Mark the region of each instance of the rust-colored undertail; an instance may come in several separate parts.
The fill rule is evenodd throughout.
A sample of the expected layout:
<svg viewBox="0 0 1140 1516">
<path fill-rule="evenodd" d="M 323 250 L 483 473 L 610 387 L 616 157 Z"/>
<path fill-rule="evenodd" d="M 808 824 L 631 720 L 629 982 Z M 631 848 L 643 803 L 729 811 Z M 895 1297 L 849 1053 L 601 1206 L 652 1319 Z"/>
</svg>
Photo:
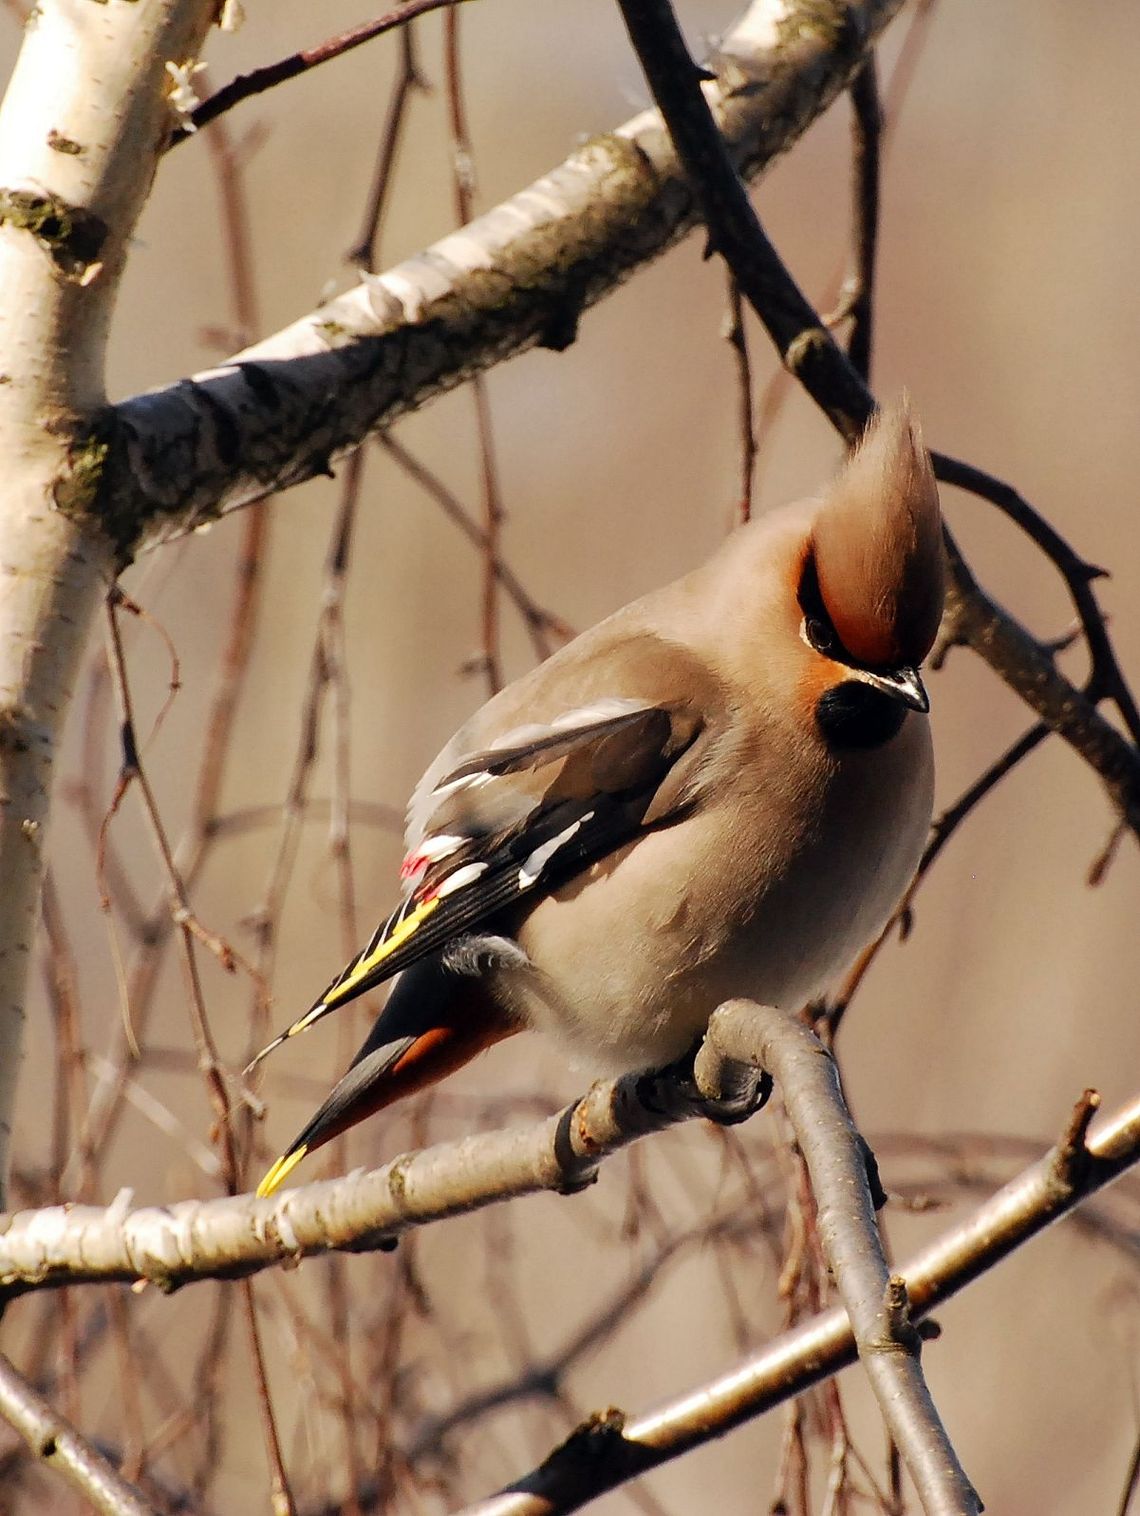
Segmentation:
<svg viewBox="0 0 1140 1516">
<path fill-rule="evenodd" d="M 309 1123 L 264 1176 L 256 1193 L 263 1198 L 274 1193 L 306 1156 L 371 1115 L 449 1075 L 488 1048 L 520 1029 L 520 1024 L 505 1015 L 477 979 L 448 975 L 450 994 L 430 997 L 433 1003 L 425 1007 L 420 996 L 420 1020 L 430 1020 L 424 1030 L 416 1031 L 408 1024 L 407 1003 L 426 975 L 407 971 L 347 1072 Z M 434 979 L 442 972 L 433 964 L 424 966 Z"/>
</svg>

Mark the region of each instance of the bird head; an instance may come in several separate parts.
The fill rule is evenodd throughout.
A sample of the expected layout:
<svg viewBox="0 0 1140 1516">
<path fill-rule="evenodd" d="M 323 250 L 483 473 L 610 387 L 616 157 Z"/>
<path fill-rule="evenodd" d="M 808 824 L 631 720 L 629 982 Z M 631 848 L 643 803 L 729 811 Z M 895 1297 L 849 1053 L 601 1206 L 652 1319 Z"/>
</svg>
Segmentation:
<svg viewBox="0 0 1140 1516">
<path fill-rule="evenodd" d="M 930 707 L 917 669 L 933 645 L 942 614 L 945 589 L 945 567 L 939 502 L 931 464 L 905 400 L 879 413 L 816 511 L 801 568 L 798 595 L 804 641 L 830 662 L 843 666 L 846 681 L 865 684 L 913 709 L 925 711 Z"/>
</svg>

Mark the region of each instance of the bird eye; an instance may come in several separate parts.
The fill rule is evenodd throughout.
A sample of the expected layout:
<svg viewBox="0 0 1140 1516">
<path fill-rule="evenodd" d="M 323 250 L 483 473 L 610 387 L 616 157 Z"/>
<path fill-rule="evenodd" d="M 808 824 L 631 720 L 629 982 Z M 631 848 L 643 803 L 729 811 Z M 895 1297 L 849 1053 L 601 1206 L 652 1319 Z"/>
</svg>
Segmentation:
<svg viewBox="0 0 1140 1516">
<path fill-rule="evenodd" d="M 822 653 L 827 653 L 833 650 L 837 641 L 833 628 L 825 621 L 817 617 L 810 617 L 806 619 L 805 628 L 807 639 L 813 648 Z"/>
</svg>

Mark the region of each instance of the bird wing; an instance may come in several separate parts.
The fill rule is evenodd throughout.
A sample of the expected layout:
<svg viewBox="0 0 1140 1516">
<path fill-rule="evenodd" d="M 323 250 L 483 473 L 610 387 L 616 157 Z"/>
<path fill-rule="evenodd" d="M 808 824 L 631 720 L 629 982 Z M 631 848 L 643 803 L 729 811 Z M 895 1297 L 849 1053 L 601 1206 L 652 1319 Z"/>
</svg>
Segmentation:
<svg viewBox="0 0 1140 1516">
<path fill-rule="evenodd" d="M 548 724 L 515 728 L 445 772 L 424 798 L 424 819 L 403 862 L 404 898 L 363 949 L 304 1014 L 256 1056 L 254 1063 L 334 1010 L 531 895 L 548 893 L 596 860 L 634 838 L 644 828 L 678 814 L 695 799 L 704 720 L 690 705 L 621 699 L 572 709 Z"/>
</svg>

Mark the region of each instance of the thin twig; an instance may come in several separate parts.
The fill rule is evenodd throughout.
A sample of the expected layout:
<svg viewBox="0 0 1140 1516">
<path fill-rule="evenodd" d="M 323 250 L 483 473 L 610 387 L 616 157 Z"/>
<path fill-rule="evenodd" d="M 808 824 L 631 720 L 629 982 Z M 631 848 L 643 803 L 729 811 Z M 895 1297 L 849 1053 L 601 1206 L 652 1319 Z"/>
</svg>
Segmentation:
<svg viewBox="0 0 1140 1516">
<path fill-rule="evenodd" d="M 277 824 L 280 819 L 280 805 L 269 802 L 245 807 L 213 817 L 207 828 L 208 838 L 234 838 Z M 352 799 L 348 807 L 348 823 L 355 828 L 371 827 L 400 836 L 404 826 L 404 817 L 400 808 L 380 802 Z M 312 824 L 330 824 L 337 808 L 331 798 L 309 797 L 304 820 Z"/>
<path fill-rule="evenodd" d="M 336 873 L 343 959 L 349 961 L 360 945 L 349 821 L 351 802 L 350 702 L 344 617 L 344 603 L 356 517 L 363 481 L 365 450 L 360 448 L 350 459 L 343 480 L 334 549 L 327 563 L 322 600 L 322 635 L 325 651 L 324 668 L 332 693 L 333 787 L 328 844 Z M 354 1493 L 363 1475 L 357 1440 L 359 1409 L 352 1366 L 354 1334 L 351 1330 L 349 1296 L 343 1259 L 333 1258 L 326 1273 L 330 1341 L 339 1344 L 336 1361 L 340 1387 L 340 1424 L 345 1470 L 350 1484 L 344 1516 L 361 1516 Z M 338 1035 L 338 1065 L 348 1067 L 358 1036 L 352 1015 L 340 1020 Z M 350 1137 L 344 1132 L 334 1140 L 330 1156 L 340 1173 L 350 1168 Z"/>
<path fill-rule="evenodd" d="M 1096 709 L 1092 702 L 1060 673 L 1050 650 L 1044 647 L 985 593 L 962 557 L 948 530 L 945 539 L 951 570 L 943 632 L 952 641 L 962 642 L 981 654 L 996 673 L 1098 773 L 1110 797 L 1131 830 L 1140 836 L 1140 751 Z"/>
<path fill-rule="evenodd" d="M 416 1433 L 408 1454 L 413 1461 L 428 1453 L 443 1451 L 444 1441 L 456 1431 L 478 1421 L 492 1411 L 532 1399 L 554 1398 L 573 1368 L 597 1349 L 611 1342 L 618 1329 L 628 1326 L 672 1265 L 692 1249 L 704 1249 L 726 1238 L 737 1241 L 769 1232 L 771 1220 L 764 1211 L 754 1215 L 736 1203 L 702 1219 L 692 1227 L 670 1233 L 605 1302 L 594 1308 L 557 1349 L 533 1360 L 524 1373 L 512 1374 L 462 1399 L 444 1413 L 428 1418 Z"/>
<path fill-rule="evenodd" d="M 222 1397 L 224 1373 L 230 1336 L 230 1322 L 236 1301 L 235 1292 L 226 1287 L 214 1290 L 213 1307 L 193 1373 L 191 1398 L 193 1411 L 198 1424 L 198 1456 L 191 1483 L 191 1492 L 197 1507 L 203 1504 L 219 1471 L 228 1422 Z"/>
<path fill-rule="evenodd" d="M 203 742 L 188 822 L 174 855 L 182 880 L 190 888 L 207 857 L 208 845 L 219 832 L 217 812 L 239 704 L 248 674 L 260 609 L 264 565 L 269 548 L 271 516 L 263 503 L 254 506 L 245 521 L 235 562 L 234 599 L 203 730 Z M 217 123 L 207 134 L 219 197 L 229 307 L 228 322 L 236 331 L 251 334 L 261 326 L 254 273 L 243 155 L 233 147 L 225 123 Z M 129 1028 L 141 1046 L 166 945 L 173 926 L 165 886 L 154 906 L 145 914 L 126 888 L 124 872 L 109 844 L 105 822 L 98 823 L 98 857 L 104 860 L 108 891 L 126 918 L 137 945 L 133 963 L 123 971 L 122 1002 L 131 1009 Z M 81 1130 L 82 1148 L 91 1153 L 104 1151 L 116 1128 L 140 1046 L 133 1047 L 125 1029 L 119 1048 L 105 1067 Z M 95 708 L 107 686 L 105 661 L 98 665 L 91 686 L 85 765 L 85 816 L 91 811 L 91 774 L 97 773 L 95 736 L 104 728 Z M 222 961 L 238 961 L 231 945 L 223 944 Z"/>
<path fill-rule="evenodd" d="M 274 1410 L 270 1396 L 264 1352 L 257 1315 L 253 1280 L 239 1280 L 238 1288 L 254 1381 L 259 1418 L 270 1474 L 270 1506 L 274 1516 L 295 1516 L 296 1509 L 286 1468 Z"/>
<path fill-rule="evenodd" d="M 937 452 L 931 455 L 939 481 L 965 489 L 991 502 L 1021 529 L 1055 565 L 1065 582 L 1078 614 L 1092 664 L 1085 695 L 1094 704 L 1106 698 L 1115 702 L 1133 742 L 1140 743 L 1140 710 L 1120 667 L 1109 639 L 1106 622 L 1092 586 L 1095 580 L 1106 576 L 1106 571 L 1082 558 L 1049 522 L 1010 485 L 974 466 Z"/>
<path fill-rule="evenodd" d="M 187 988 L 190 1018 L 202 1074 L 215 1115 L 216 1136 L 222 1154 L 224 1182 L 231 1196 L 241 1188 L 241 1169 L 231 1120 L 232 1112 L 217 1048 L 207 1013 L 193 944 L 203 935 L 194 931 L 195 916 L 174 859 L 152 787 L 138 753 L 131 696 L 118 621 L 118 596 L 112 591 L 106 602 L 109 667 L 120 710 L 123 751 L 122 782 L 135 783 L 142 798 L 144 814 L 165 874 Z M 275 1516 L 290 1516 L 294 1510 L 270 1399 L 251 1283 L 244 1280 L 240 1291 L 246 1323 L 271 1480 L 271 1493 Z"/>
<path fill-rule="evenodd" d="M 104 654 L 99 650 L 91 657 L 82 704 L 82 736 L 79 774 L 63 779 L 61 787 L 67 798 L 77 806 L 93 858 L 103 846 L 106 887 L 126 928 L 136 940 L 145 933 L 149 922 L 129 871 L 110 838 L 104 836 L 105 800 L 106 789 L 103 756 L 107 728 L 110 687 L 109 675 Z"/>
<path fill-rule="evenodd" d="M 46 868 L 41 891 L 41 905 L 45 939 L 44 974 L 55 1025 L 57 1057 L 52 1178 L 57 1200 L 64 1200 L 63 1177 L 73 1133 L 81 1118 L 84 1093 L 84 1056 L 81 1029 L 81 1007 L 76 960 L 65 924 L 52 869 Z M 94 1155 L 84 1151 L 83 1162 L 85 1181 L 90 1178 Z M 92 1198 L 86 1182 L 80 1192 L 81 1198 Z"/>
<path fill-rule="evenodd" d="M 292 876 L 308 801 L 308 788 L 319 754 L 323 710 L 326 696 L 332 693 L 334 700 L 345 700 L 345 673 L 340 655 L 340 629 L 344 593 L 359 500 L 360 466 L 349 469 L 326 550 L 323 599 L 314 634 L 293 767 L 280 813 L 280 834 L 260 904 L 249 918 L 257 937 L 257 969 L 264 982 L 272 982 L 280 916 Z M 347 801 L 343 792 L 347 755 L 341 752 L 338 794 L 331 803 L 330 819 L 335 837 L 338 828 L 347 837 Z M 250 1027 L 249 1057 L 265 1042 L 266 1026 L 259 1016 Z"/>
<path fill-rule="evenodd" d="M 359 234 L 346 255 L 346 260 L 368 274 L 375 272 L 379 259 L 379 235 L 393 180 L 395 165 L 413 91 L 427 91 L 428 86 L 418 66 L 415 47 L 415 28 L 410 21 L 400 33 L 401 55 L 398 75 L 389 100 L 376 163 Z"/>
<path fill-rule="evenodd" d="M 216 120 L 205 135 L 215 171 L 215 180 L 221 201 L 221 222 L 225 236 L 226 264 L 230 287 L 230 301 L 237 345 L 243 346 L 254 340 L 259 325 L 257 293 L 248 200 L 242 176 L 243 156 L 234 146 L 227 122 Z"/>
<path fill-rule="evenodd" d="M 382 433 L 375 440 L 432 499 L 469 539 L 485 553 L 490 539 L 485 529 L 477 523 L 456 497 L 435 474 L 389 433 Z M 560 642 L 569 641 L 575 634 L 575 629 L 555 613 L 538 605 L 529 594 L 519 578 L 499 556 L 494 559 L 495 573 L 505 592 L 522 617 L 537 658 L 541 661 L 551 653 L 548 634 Z"/>
<path fill-rule="evenodd" d="M 396 10 L 330 38 L 321 43 L 235 78 L 198 105 L 190 114 L 190 126 L 172 132 L 168 146 L 173 147 L 241 102 L 336 58 L 420 16 L 436 10 L 453 7 L 465 0 L 409 0 Z"/>
<path fill-rule="evenodd" d="M 743 306 L 738 285 L 730 272 L 728 278 L 728 306 L 725 335 L 733 353 L 738 392 L 740 494 L 737 511 L 737 520 L 742 523 L 751 520 L 756 460 L 758 450 L 752 389 L 752 368 L 743 316 Z"/>
<path fill-rule="evenodd" d="M 118 1386 L 118 1400 L 122 1410 L 122 1439 L 123 1443 L 121 1467 L 124 1476 L 133 1482 L 139 1481 L 145 1466 L 145 1438 L 142 1405 L 140 1397 L 140 1376 L 135 1360 L 137 1351 L 132 1339 L 130 1316 L 123 1291 L 112 1291 L 107 1305 Z"/>
<path fill-rule="evenodd" d="M 396 1481 L 397 1459 L 397 1440 L 393 1433 L 397 1405 L 399 1401 L 400 1363 L 417 1296 L 416 1265 L 416 1239 L 409 1238 L 410 1246 L 402 1247 L 398 1264 L 386 1292 L 386 1310 L 375 1343 L 375 1373 L 378 1386 L 376 1417 L 376 1478 L 380 1510 L 387 1507 Z"/>
<path fill-rule="evenodd" d="M 487 380 L 480 372 L 471 379 L 476 418 L 480 465 L 484 541 L 481 595 L 481 667 L 489 695 L 494 695 L 502 686 L 497 569 L 501 523 L 504 515 Z M 473 153 L 467 121 L 459 47 L 460 15 L 452 8 L 444 17 L 444 44 L 445 76 L 452 155 L 454 204 L 457 226 L 466 226 L 473 217 L 475 178 Z"/>
</svg>

